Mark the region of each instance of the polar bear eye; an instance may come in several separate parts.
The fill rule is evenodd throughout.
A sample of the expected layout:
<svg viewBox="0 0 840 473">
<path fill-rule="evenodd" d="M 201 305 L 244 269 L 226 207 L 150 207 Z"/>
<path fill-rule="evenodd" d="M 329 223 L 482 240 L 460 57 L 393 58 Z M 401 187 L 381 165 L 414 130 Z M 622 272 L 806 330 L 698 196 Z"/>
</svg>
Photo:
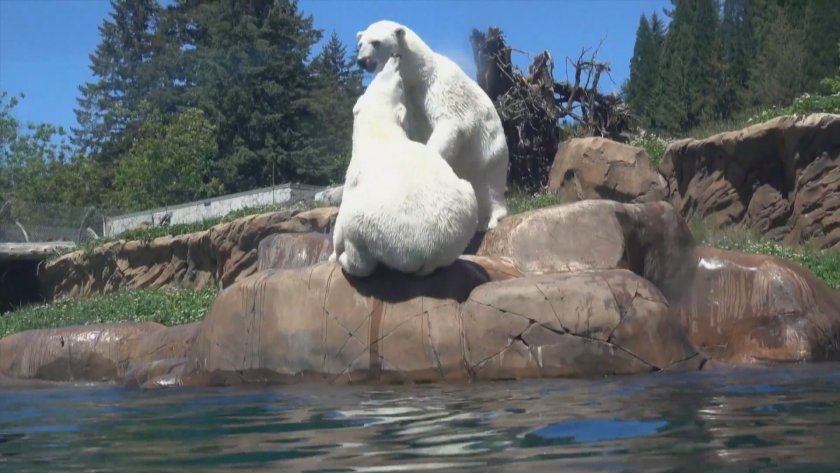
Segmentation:
<svg viewBox="0 0 840 473">
<path fill-rule="evenodd" d="M 375 41 L 371 41 L 371 45 L 375 48 L 378 48 L 380 46 L 381 42 L 379 41 L 373 40 Z"/>
</svg>

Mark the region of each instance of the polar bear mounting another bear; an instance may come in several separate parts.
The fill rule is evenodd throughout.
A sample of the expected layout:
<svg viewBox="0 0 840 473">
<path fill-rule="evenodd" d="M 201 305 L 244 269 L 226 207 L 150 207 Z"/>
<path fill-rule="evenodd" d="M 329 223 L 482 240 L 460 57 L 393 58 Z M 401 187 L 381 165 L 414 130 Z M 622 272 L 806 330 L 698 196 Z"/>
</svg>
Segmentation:
<svg viewBox="0 0 840 473">
<path fill-rule="evenodd" d="M 384 20 L 373 23 L 364 31 L 357 33 L 358 49 L 358 65 L 370 72 L 380 72 L 391 56 L 400 56 L 400 74 L 404 83 L 408 116 L 408 135 L 410 139 L 424 143 L 443 157 L 458 176 L 470 182 L 474 188 L 479 208 L 479 231 L 494 227 L 507 212 L 504 194 L 506 184 L 509 154 L 502 123 L 493 103 L 483 90 L 450 59 L 433 51 L 418 35 L 404 25 L 391 21 Z"/>
<path fill-rule="evenodd" d="M 475 194 L 470 183 L 457 177 L 448 164 L 431 148 L 409 139 L 404 128 L 406 113 L 403 84 L 398 69 L 401 65 L 399 58 L 390 58 L 353 107 L 354 116 L 351 159 L 347 170 L 342 199 L 334 230 L 332 261 L 338 261 L 347 274 L 362 277 L 370 275 L 378 264 L 409 274 L 428 275 L 438 268 L 452 264 L 462 253 L 475 233 L 478 225 L 478 211 Z"/>
</svg>

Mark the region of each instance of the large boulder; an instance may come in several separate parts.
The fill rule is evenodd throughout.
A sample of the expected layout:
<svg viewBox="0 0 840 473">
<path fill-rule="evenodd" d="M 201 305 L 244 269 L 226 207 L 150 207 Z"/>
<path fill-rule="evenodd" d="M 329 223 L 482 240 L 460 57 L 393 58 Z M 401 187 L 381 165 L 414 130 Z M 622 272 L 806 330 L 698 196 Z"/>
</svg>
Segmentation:
<svg viewBox="0 0 840 473">
<path fill-rule="evenodd" d="M 734 363 L 840 360 L 840 292 L 831 289 L 807 270 L 797 265 L 775 257 L 698 247 L 695 253 L 697 259 L 695 275 L 680 297 L 672 299 L 672 304 L 687 328 L 693 342 L 715 359 Z"/>
<path fill-rule="evenodd" d="M 695 243 L 685 222 L 668 203 L 625 204 L 604 200 L 589 200 L 540 209 L 504 218 L 497 227 L 486 233 L 477 254 L 493 258 L 508 257 L 524 274 L 539 274 L 599 269 L 628 269 L 652 282 L 667 296 L 678 292 L 690 276 L 694 261 L 692 253 Z"/>
<path fill-rule="evenodd" d="M 330 234 L 320 233 L 287 233 L 270 235 L 262 240 L 258 246 L 258 271 L 269 269 L 289 269 L 305 267 L 327 260 L 332 250 L 332 240 Z"/>
<path fill-rule="evenodd" d="M 704 359 L 692 346 L 661 294 L 648 282 L 626 270 L 598 271 L 493 280 L 491 272 L 502 278 L 505 272 L 485 270 L 482 264 L 462 259 L 426 278 L 415 278 L 383 270 L 367 279 L 348 278 L 336 264 L 324 263 L 306 269 L 261 272 L 222 291 L 202 324 L 188 361 L 188 384 L 216 384 L 313 379 L 339 383 L 366 381 L 418 382 L 641 373 L 665 369 L 699 369 Z"/>
<path fill-rule="evenodd" d="M 280 233 L 327 233 L 331 231 L 338 208 L 320 208 L 303 212 L 284 211 L 248 216 L 230 222 L 217 225 L 208 230 L 189 234 L 157 238 L 151 241 L 119 241 L 99 246 L 88 252 L 79 251 L 65 255 L 44 265 L 39 274 L 40 283 L 48 300 L 70 297 L 83 297 L 131 288 L 157 288 L 166 287 L 199 288 L 221 285 L 226 286 L 257 271 L 258 265 L 258 244 L 267 236 Z"/>
<path fill-rule="evenodd" d="M 143 338 L 151 336 L 156 339 L 165 330 L 162 325 L 155 323 L 127 323 L 123 324 L 107 324 L 24 331 L 0 339 L 0 373 L 13 378 L 26 379 L 31 378 L 60 381 L 110 381 L 121 379 L 128 369 L 131 359 L 138 359 L 136 348 Z"/>
<path fill-rule="evenodd" d="M 840 249 L 840 115 L 825 114 L 781 117 L 737 131 L 723 133 L 702 140 L 688 139 L 674 142 L 667 149 L 658 170 L 667 178 L 670 200 L 682 215 L 688 219 L 698 217 L 717 227 L 741 226 L 760 232 L 765 236 L 794 244 L 810 243 L 822 248 Z"/>
<path fill-rule="evenodd" d="M 549 178 L 548 188 L 549 192 L 559 197 L 565 202 L 593 199 L 608 199 L 617 201 L 638 203 L 659 201 L 667 197 L 667 188 L 665 180 L 650 163 L 649 157 L 644 149 L 620 143 L 601 137 L 589 137 L 569 140 L 560 144 L 554 159 Z"/>
</svg>

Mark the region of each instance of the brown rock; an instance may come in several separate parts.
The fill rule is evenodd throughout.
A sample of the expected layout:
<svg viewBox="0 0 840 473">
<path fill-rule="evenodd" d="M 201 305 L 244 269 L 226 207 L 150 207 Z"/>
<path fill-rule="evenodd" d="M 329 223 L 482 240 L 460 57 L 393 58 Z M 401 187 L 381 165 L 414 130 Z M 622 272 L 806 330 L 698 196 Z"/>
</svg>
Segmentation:
<svg viewBox="0 0 840 473">
<path fill-rule="evenodd" d="M 597 269 L 628 269 L 652 282 L 667 296 L 677 293 L 690 275 L 694 261 L 692 253 L 694 241 L 684 221 L 669 204 L 662 202 L 639 204 L 625 204 L 604 200 L 590 200 L 536 210 L 504 218 L 497 227 L 486 234 L 477 254 L 494 258 L 509 257 L 519 270 L 526 274 L 539 274 Z"/>
<path fill-rule="evenodd" d="M 603 271 L 509 279 L 493 282 L 488 271 L 474 261 L 461 260 L 422 279 L 383 270 L 366 279 L 348 279 L 336 264 L 323 263 L 305 269 L 262 272 L 222 291 L 200 329 L 188 362 L 187 384 L 231 384 L 315 379 L 330 382 L 384 381 L 415 382 L 648 372 L 659 369 L 697 369 L 702 361 L 685 336 L 676 318 L 670 316 L 667 303 L 651 284 L 627 271 Z"/>
<path fill-rule="evenodd" d="M 185 358 L 191 349 L 199 328 L 200 321 L 188 324 L 164 328 L 150 333 L 138 339 L 128 356 L 129 360 L 128 370 L 134 370 L 155 362 L 162 360 Z"/>
<path fill-rule="evenodd" d="M 269 235 L 260 242 L 258 248 L 258 271 L 269 269 L 289 269 L 305 267 L 327 260 L 332 250 L 332 240 L 330 234 L 320 233 L 288 233 Z"/>
<path fill-rule="evenodd" d="M 127 288 L 150 287 L 155 288 L 166 287 L 201 288 L 216 285 L 226 286 L 241 278 L 255 273 L 258 266 L 257 250 L 259 242 L 270 234 L 285 233 L 330 232 L 337 213 L 337 208 L 321 208 L 303 212 L 285 211 L 248 216 L 216 226 L 206 231 L 172 237 L 161 237 L 150 242 L 136 241 L 118 241 L 100 246 L 88 253 L 81 251 L 71 253 L 46 264 L 39 274 L 39 280 L 47 298 L 54 299 L 104 294 Z"/>
<path fill-rule="evenodd" d="M 804 268 L 778 258 L 701 247 L 696 249 L 697 267 L 693 282 L 686 286 L 686 293 L 674 307 L 688 329 L 693 342 L 715 359 L 737 363 L 762 362 L 818 361 L 840 359 L 840 292 L 831 289 Z"/>
<path fill-rule="evenodd" d="M 159 332 L 165 327 L 156 323 L 126 323 L 77 326 L 56 329 L 32 330 L 18 333 L 0 339 L 0 372 L 10 377 L 23 379 L 32 378 L 61 381 L 85 380 L 90 381 L 110 381 L 120 379 L 125 373 L 138 342 L 147 335 Z"/>
<path fill-rule="evenodd" d="M 569 140 L 560 144 L 551 169 L 548 186 L 549 192 L 560 197 L 565 203 L 590 199 L 607 199 L 623 202 L 643 203 L 663 200 L 667 195 L 666 181 L 652 166 L 644 149 L 635 147 L 599 137 L 589 137 Z"/>
<path fill-rule="evenodd" d="M 658 169 L 668 180 L 669 199 L 685 218 L 699 217 L 718 227 L 744 226 L 793 244 L 812 243 L 823 248 L 840 248 L 840 115 L 815 114 L 802 117 L 792 116 L 778 118 L 737 131 L 723 133 L 701 140 L 687 139 L 670 144 Z"/>
</svg>

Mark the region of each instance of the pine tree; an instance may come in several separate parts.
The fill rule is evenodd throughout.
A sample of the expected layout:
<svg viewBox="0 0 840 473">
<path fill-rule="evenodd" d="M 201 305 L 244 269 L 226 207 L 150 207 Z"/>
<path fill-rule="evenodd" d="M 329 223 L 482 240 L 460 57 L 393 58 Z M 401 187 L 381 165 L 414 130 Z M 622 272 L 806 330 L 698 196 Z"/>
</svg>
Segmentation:
<svg viewBox="0 0 840 473">
<path fill-rule="evenodd" d="M 756 56 L 750 71 L 749 92 L 751 105 L 759 107 L 787 105 L 802 92 L 805 81 L 804 67 L 805 59 L 804 36 L 801 26 L 797 26 L 798 21 L 794 14 L 803 7 L 801 3 L 778 0 L 764 0 L 761 4 L 755 5 L 751 19 L 755 26 Z"/>
<path fill-rule="evenodd" d="M 650 22 L 644 14 L 640 19 L 633 55 L 630 66 L 630 78 L 626 87 L 625 98 L 643 127 L 648 127 L 653 123 L 652 114 L 656 107 L 656 99 L 655 94 L 659 77 L 659 69 L 661 52 L 665 34 L 663 23 L 657 15 L 653 12 Z"/>
<path fill-rule="evenodd" d="M 748 14 L 749 0 L 724 0 L 720 34 L 721 40 L 721 80 L 719 112 L 723 118 L 729 118 L 744 108 L 748 95 L 749 72 L 752 58 L 755 53 L 754 36 Z"/>
<path fill-rule="evenodd" d="M 313 140 L 314 156 L 305 162 L 300 172 L 308 177 L 309 182 L 322 184 L 342 181 L 351 152 L 353 115 L 352 110 L 356 100 L 362 94 L 362 71 L 354 67 L 354 60 L 347 55 L 347 49 L 334 31 L 323 49 L 310 65 L 310 72 L 314 86 L 312 96 L 309 102 L 311 116 L 310 127 L 306 133 Z"/>
<path fill-rule="evenodd" d="M 310 143 L 301 132 L 307 114 L 306 101 L 312 89 L 306 63 L 311 47 L 320 37 L 320 32 L 314 29 L 312 18 L 301 13 L 296 2 L 288 0 L 223 0 L 207 3 L 196 0 L 182 0 L 177 6 L 185 17 L 187 42 L 187 82 L 194 84 L 190 92 L 191 101 L 205 112 L 217 131 L 218 153 L 214 173 L 224 184 L 226 191 L 233 192 L 302 178 L 299 164 L 302 157 L 311 153 Z"/>
<path fill-rule="evenodd" d="M 719 46 L 717 5 L 715 0 L 672 0 L 674 7 L 671 13 L 672 20 L 669 27 L 662 53 L 659 84 L 656 95 L 659 100 L 653 122 L 656 126 L 669 131 L 684 131 L 716 115 L 719 91 L 717 81 L 720 69 L 718 57 Z"/>
<path fill-rule="evenodd" d="M 817 91 L 820 87 L 820 80 L 834 73 L 840 65 L 840 59 L 837 55 L 835 48 L 840 39 L 840 3 L 836 0 L 808 0 L 804 17 L 804 91 Z"/>
<path fill-rule="evenodd" d="M 137 128 L 136 116 L 132 114 L 142 99 L 148 100 L 160 85 L 160 81 L 150 69 L 161 44 L 153 41 L 160 19 L 161 9 L 156 0 L 112 0 L 112 13 L 99 28 L 102 38 L 94 53 L 90 57 L 90 68 L 97 80 L 80 87 L 81 96 L 78 100 L 79 106 L 75 111 L 80 127 L 73 130 L 73 142 L 81 151 L 106 164 L 114 162 L 129 148 L 131 140 L 131 135 Z"/>
</svg>

